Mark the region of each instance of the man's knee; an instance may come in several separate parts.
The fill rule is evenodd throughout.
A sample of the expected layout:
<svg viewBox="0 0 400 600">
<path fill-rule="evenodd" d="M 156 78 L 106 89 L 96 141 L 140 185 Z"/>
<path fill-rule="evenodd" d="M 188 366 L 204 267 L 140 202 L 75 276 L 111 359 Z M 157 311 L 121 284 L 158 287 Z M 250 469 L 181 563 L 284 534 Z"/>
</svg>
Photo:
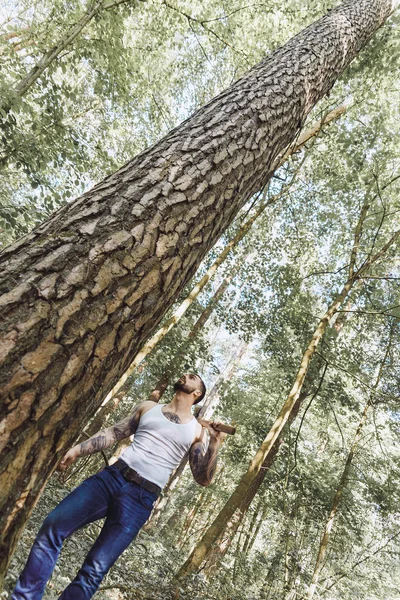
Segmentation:
<svg viewBox="0 0 400 600">
<path fill-rule="evenodd" d="M 58 514 L 54 511 L 48 515 L 44 521 L 37 535 L 36 542 L 40 545 L 46 544 L 59 549 L 67 536 L 68 532 L 63 521 Z"/>
</svg>

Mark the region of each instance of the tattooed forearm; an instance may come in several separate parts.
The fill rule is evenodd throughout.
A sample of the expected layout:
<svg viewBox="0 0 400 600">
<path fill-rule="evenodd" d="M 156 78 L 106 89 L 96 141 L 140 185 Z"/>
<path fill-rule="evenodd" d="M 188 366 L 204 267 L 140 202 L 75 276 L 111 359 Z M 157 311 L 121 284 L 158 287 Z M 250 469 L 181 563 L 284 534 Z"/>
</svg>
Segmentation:
<svg viewBox="0 0 400 600">
<path fill-rule="evenodd" d="M 117 424 L 101 431 L 87 440 L 83 442 L 76 447 L 80 456 L 84 456 L 98 452 L 109 447 L 118 441 L 126 438 L 135 433 L 139 424 L 140 414 L 140 407 L 137 407 L 133 413 Z"/>
<path fill-rule="evenodd" d="M 219 443 L 211 438 L 207 450 L 205 450 L 205 444 L 200 440 L 194 442 L 190 450 L 189 459 L 191 469 L 195 480 L 201 485 L 206 486 L 211 483 L 215 473 L 217 464 L 217 459 Z"/>
<path fill-rule="evenodd" d="M 111 437 L 108 432 L 108 430 L 103 430 L 105 431 L 100 432 L 94 436 L 83 442 L 78 445 L 79 451 L 80 456 L 84 456 L 92 454 L 100 451 L 112 445 Z"/>
</svg>

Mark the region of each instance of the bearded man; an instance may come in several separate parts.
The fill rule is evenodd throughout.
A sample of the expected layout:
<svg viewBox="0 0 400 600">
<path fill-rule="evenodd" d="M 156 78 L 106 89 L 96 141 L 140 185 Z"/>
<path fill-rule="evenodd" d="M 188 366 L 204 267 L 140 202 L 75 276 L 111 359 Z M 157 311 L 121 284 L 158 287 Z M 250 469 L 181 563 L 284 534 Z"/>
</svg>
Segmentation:
<svg viewBox="0 0 400 600">
<path fill-rule="evenodd" d="M 138 405 L 130 415 L 120 422 L 102 431 L 69 450 L 56 468 L 62 472 L 80 457 L 102 451 L 116 442 L 134 434 L 133 443 L 124 450 L 117 462 L 87 479 L 64 499 L 46 518 L 35 540 L 25 567 L 18 580 L 11 600 L 38 600 L 42 598 L 47 581 L 51 575 L 60 552 L 63 541 L 75 531 L 88 524 L 105 517 L 103 528 L 75 578 L 61 594 L 60 600 L 88 600 L 94 595 L 105 575 L 120 555 L 130 544 L 149 517 L 156 500 L 173 471 L 188 452 L 190 465 L 195 481 L 204 487 L 211 484 L 216 468 L 218 451 L 223 435 L 216 429 L 220 423 L 214 422 L 207 426 L 209 436 L 208 445 L 205 436 L 205 431 L 192 414 L 191 408 L 204 398 L 206 391 L 205 384 L 198 374 L 185 374 L 174 385 L 175 394 L 170 404 L 160 405 L 151 401 L 146 401 Z"/>
</svg>

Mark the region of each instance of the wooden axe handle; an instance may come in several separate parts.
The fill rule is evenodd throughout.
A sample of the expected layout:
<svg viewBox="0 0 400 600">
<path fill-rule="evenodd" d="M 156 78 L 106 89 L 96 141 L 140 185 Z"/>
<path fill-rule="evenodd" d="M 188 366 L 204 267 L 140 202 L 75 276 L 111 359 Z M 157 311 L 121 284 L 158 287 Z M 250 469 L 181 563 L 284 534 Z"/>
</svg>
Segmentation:
<svg viewBox="0 0 400 600">
<path fill-rule="evenodd" d="M 232 426 L 224 424 L 220 424 L 214 428 L 216 429 L 216 430 L 230 435 L 234 435 L 236 431 L 236 428 Z M 211 422 L 211 421 L 198 418 L 198 422 L 204 427 L 207 427 Z"/>
</svg>

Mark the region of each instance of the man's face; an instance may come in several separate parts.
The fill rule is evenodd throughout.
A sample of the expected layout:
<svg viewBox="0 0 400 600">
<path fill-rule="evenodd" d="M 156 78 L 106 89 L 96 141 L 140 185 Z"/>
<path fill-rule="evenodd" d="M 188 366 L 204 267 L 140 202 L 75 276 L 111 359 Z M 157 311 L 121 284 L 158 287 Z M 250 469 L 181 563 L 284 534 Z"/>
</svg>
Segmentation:
<svg viewBox="0 0 400 600">
<path fill-rule="evenodd" d="M 196 391 L 200 391 L 200 378 L 194 374 L 189 373 L 184 375 L 177 380 L 174 385 L 174 391 L 181 391 L 187 394 L 191 394 Z"/>
</svg>

